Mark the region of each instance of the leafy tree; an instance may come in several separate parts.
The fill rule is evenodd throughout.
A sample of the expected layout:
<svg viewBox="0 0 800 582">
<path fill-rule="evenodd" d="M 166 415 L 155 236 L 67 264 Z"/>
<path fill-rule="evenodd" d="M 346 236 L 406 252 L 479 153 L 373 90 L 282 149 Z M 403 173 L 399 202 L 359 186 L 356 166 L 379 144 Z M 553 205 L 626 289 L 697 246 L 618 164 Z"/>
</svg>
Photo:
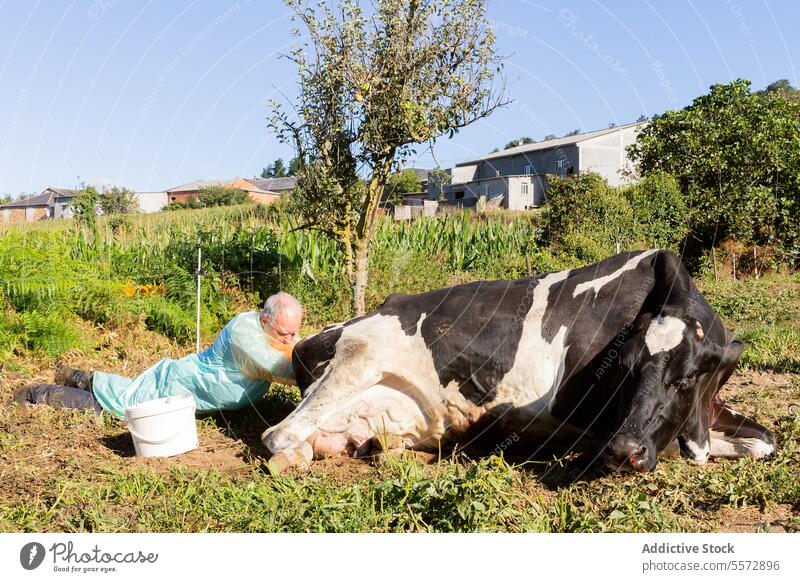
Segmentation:
<svg viewBox="0 0 800 582">
<path fill-rule="evenodd" d="M 0 204 L 4 204 L 8 203 L 12 201 L 12 199 L 11 195 L 4 195 L 0 196 Z"/>
<path fill-rule="evenodd" d="M 96 219 L 97 211 L 100 201 L 100 197 L 95 187 L 94 186 L 84 187 L 71 199 L 70 204 L 76 223 L 80 228 L 86 228 L 96 233 Z"/>
<path fill-rule="evenodd" d="M 639 123 L 645 122 L 649 120 L 649 117 L 643 114 L 637 118 L 636 122 Z"/>
<path fill-rule="evenodd" d="M 622 191 L 631 206 L 635 225 L 635 230 L 641 234 L 648 246 L 654 245 L 659 248 L 672 248 L 677 250 L 688 234 L 690 217 L 689 210 L 677 181 L 673 176 L 662 171 L 654 171 L 637 183 Z"/>
<path fill-rule="evenodd" d="M 557 136 L 554 134 L 548 134 L 544 136 L 543 141 L 548 141 L 552 140 L 557 139 Z"/>
<path fill-rule="evenodd" d="M 403 194 L 418 192 L 422 192 L 422 182 L 412 170 L 405 170 L 390 175 L 387 181 L 386 187 L 386 191 L 389 201 L 394 204 L 401 204 L 403 201 Z"/>
<path fill-rule="evenodd" d="M 288 169 L 287 169 L 282 158 L 278 158 L 273 163 L 268 165 L 262 170 L 261 177 L 264 178 L 279 178 L 293 176 L 296 174 L 299 164 L 299 160 L 296 158 L 291 158 Z"/>
<path fill-rule="evenodd" d="M 765 94 L 776 93 L 788 100 L 796 102 L 800 102 L 800 89 L 794 88 L 787 79 L 780 79 L 768 85 L 765 89 L 755 92 L 758 94 Z"/>
<path fill-rule="evenodd" d="M 780 79 L 771 83 L 766 87 L 765 92 L 768 93 L 778 91 L 786 92 L 795 90 L 791 83 L 786 79 Z"/>
<path fill-rule="evenodd" d="M 295 18 L 308 33 L 310 46 L 302 45 L 291 54 L 298 68 L 299 94 L 295 119 L 276 105 L 270 124 L 281 140 L 294 145 L 299 159 L 298 186 L 293 197 L 294 208 L 302 218 L 302 226 L 321 230 L 341 243 L 356 314 L 364 314 L 370 243 L 374 229 L 378 206 L 391 173 L 414 152 L 413 145 L 449 135 L 483 117 L 505 103 L 503 87 L 496 86 L 503 63 L 494 50 L 494 34 L 486 15 L 486 0 L 374 0 L 367 15 L 358 0 L 340 0 L 335 7 L 325 3 L 306 4 L 305 0 L 286 0 Z"/>
<path fill-rule="evenodd" d="M 300 166 L 300 158 L 295 157 L 290 160 L 289 167 L 288 176 L 295 176 L 299 170 Z"/>
<path fill-rule="evenodd" d="M 782 92 L 751 93 L 749 81 L 740 79 L 727 84 L 712 85 L 709 93 L 696 98 L 690 106 L 678 111 L 669 111 L 656 117 L 638 133 L 637 142 L 629 148 L 629 154 L 637 163 L 640 174 L 646 177 L 657 171 L 667 172 L 676 178 L 692 212 L 692 235 L 703 249 L 730 235 L 748 243 L 767 244 L 778 242 L 785 252 L 796 253 L 800 248 L 800 147 L 800 103 L 783 97 Z"/>
<path fill-rule="evenodd" d="M 504 149 L 508 149 L 522 145 L 530 144 L 536 141 L 529 137 L 521 137 L 523 138 L 509 142 L 505 145 Z"/>
<path fill-rule="evenodd" d="M 580 129 L 575 129 L 571 131 L 566 133 L 565 133 L 563 137 L 578 135 L 582 132 L 581 131 Z"/>
<path fill-rule="evenodd" d="M 126 188 L 115 187 L 110 190 L 99 195 L 99 206 L 103 214 L 107 215 L 114 214 L 127 214 L 140 212 L 141 210 L 137 196 L 135 192 Z"/>
<path fill-rule="evenodd" d="M 282 159 L 278 158 L 271 164 L 270 164 L 263 169 L 261 175 L 262 178 L 279 178 L 287 176 L 287 172 Z"/>
<path fill-rule="evenodd" d="M 243 204 L 249 201 L 249 197 L 247 193 L 241 189 L 231 188 L 219 185 L 213 185 L 200 188 L 198 191 L 198 202 L 200 207 L 228 206 L 232 205 Z"/>
</svg>

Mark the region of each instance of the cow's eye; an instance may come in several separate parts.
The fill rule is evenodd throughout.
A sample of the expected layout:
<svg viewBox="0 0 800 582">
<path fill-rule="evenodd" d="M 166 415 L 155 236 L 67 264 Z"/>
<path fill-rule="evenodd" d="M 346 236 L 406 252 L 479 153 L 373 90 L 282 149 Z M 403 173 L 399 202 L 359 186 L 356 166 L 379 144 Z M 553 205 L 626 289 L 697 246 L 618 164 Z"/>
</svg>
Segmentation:
<svg viewBox="0 0 800 582">
<path fill-rule="evenodd" d="M 693 387 L 696 381 L 696 374 L 689 374 L 680 380 L 672 384 L 679 390 L 684 390 L 689 389 Z"/>
</svg>

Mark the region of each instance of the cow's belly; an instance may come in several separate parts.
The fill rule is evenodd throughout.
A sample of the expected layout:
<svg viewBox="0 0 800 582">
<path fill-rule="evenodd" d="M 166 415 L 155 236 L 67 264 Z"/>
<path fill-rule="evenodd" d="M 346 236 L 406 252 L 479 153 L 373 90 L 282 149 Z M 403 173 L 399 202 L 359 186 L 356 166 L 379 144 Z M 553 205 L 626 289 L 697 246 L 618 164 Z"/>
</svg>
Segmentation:
<svg viewBox="0 0 800 582">
<path fill-rule="evenodd" d="M 381 439 L 390 436 L 402 438 L 402 446 L 413 447 L 430 437 L 430 423 L 426 415 L 415 400 L 401 391 L 378 384 L 369 388 L 354 398 L 338 407 L 323 419 L 317 431 L 310 436 L 308 440 L 313 449 L 315 458 L 340 455 L 350 455 L 365 451 L 373 439 Z"/>
</svg>

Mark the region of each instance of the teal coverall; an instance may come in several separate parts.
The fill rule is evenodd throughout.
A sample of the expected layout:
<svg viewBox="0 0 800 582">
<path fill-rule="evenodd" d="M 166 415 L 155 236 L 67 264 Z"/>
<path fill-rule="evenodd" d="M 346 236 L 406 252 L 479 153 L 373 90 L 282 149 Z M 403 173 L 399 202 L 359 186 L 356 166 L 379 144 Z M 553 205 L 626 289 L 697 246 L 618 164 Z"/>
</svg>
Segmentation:
<svg viewBox="0 0 800 582">
<path fill-rule="evenodd" d="M 270 346 L 271 339 L 262 326 L 259 312 L 246 312 L 237 316 L 228 323 L 213 344 L 205 351 L 178 359 L 163 359 L 134 379 L 99 371 L 94 373 L 92 389 L 103 409 L 122 419 L 126 407 L 146 401 L 174 395 L 191 394 L 195 399 L 198 413 L 237 409 L 251 405 L 265 395 L 272 381 L 295 384 L 291 361 L 280 351 Z"/>
</svg>

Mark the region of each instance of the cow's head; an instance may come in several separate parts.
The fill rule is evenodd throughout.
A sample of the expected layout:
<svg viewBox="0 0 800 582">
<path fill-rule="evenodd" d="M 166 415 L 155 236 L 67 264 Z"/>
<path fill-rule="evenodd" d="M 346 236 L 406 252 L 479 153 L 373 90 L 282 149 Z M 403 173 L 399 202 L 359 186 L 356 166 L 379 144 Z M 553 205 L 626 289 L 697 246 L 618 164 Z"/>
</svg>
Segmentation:
<svg viewBox="0 0 800 582">
<path fill-rule="evenodd" d="M 710 448 L 710 405 L 718 389 L 729 377 L 742 350 L 742 344 L 736 340 L 721 346 L 706 336 L 700 322 L 684 315 L 682 311 L 674 308 L 663 308 L 655 315 L 645 314 L 638 318 L 630 338 L 621 349 L 620 368 L 623 377 L 618 384 L 622 394 L 622 423 L 609 444 L 612 466 L 643 471 L 654 470 L 658 454 L 677 438 L 683 455 L 699 463 L 706 462 Z"/>
</svg>

